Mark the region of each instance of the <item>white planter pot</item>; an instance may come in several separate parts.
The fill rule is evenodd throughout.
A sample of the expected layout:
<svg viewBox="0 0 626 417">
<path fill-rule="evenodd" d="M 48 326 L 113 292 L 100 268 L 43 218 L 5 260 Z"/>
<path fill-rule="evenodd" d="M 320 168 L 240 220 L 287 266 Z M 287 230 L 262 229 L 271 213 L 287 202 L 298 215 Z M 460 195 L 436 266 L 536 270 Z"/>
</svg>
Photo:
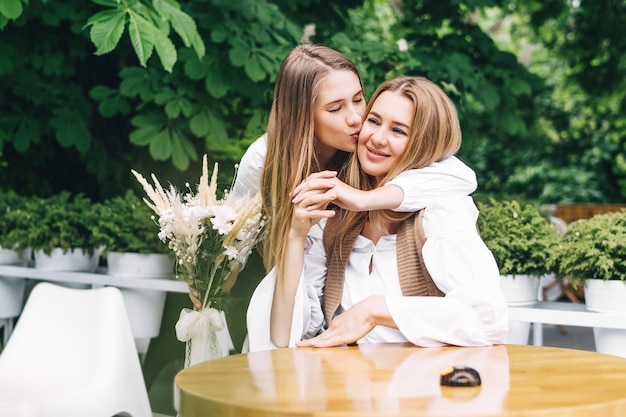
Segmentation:
<svg viewBox="0 0 626 417">
<path fill-rule="evenodd" d="M 0 319 L 19 317 L 23 305 L 26 279 L 21 278 L 5 276 L 0 276 Z M 32 255 L 32 249 L 27 249 L 21 254 L 12 249 L 6 249 L 0 246 L 0 264 L 7 265 L 26 266 Z"/>
<path fill-rule="evenodd" d="M 137 349 L 140 354 L 146 354 L 151 339 L 159 335 L 166 296 L 166 292 L 151 290 L 127 288 L 120 288 L 123 295 L 128 316 Z M 155 279 L 168 279 L 174 276 L 175 259 L 166 254 L 148 254 L 110 252 L 107 257 L 107 275 L 119 277 L 139 277 Z"/>
<path fill-rule="evenodd" d="M 509 306 L 522 306 L 532 304 L 538 302 L 538 290 L 540 282 L 540 278 L 536 276 L 524 275 L 507 275 L 500 277 L 500 287 Z"/>
<path fill-rule="evenodd" d="M 619 312 L 626 313 L 626 283 L 621 281 L 590 279 L 585 280 L 585 302 L 587 309 L 599 312 Z"/>
<path fill-rule="evenodd" d="M 98 266 L 101 250 L 95 250 L 91 256 L 89 252 L 79 248 L 72 249 L 64 253 L 62 248 L 56 248 L 51 251 L 50 256 L 41 250 L 34 251 L 35 268 L 40 270 L 55 271 L 87 272 L 91 273 L 95 272 Z M 88 284 L 66 282 L 68 283 L 57 284 L 73 288 L 89 288 L 92 286 Z"/>
<path fill-rule="evenodd" d="M 30 248 L 25 250 L 21 255 L 19 252 L 13 249 L 7 249 L 0 246 L 0 264 L 7 265 L 11 265 L 26 266 L 30 260 L 32 255 L 32 251 Z"/>
<path fill-rule="evenodd" d="M 3 343 L 6 344 L 12 332 L 13 324 L 14 319 L 20 315 L 24 304 L 24 297 L 26 286 L 26 280 L 18 277 L 0 276 L 0 325 L 3 329 Z M 20 254 L 16 250 L 4 248 L 0 245 L 0 264 L 6 265 L 25 266 L 27 265 L 32 255 L 32 250 L 29 248 Z"/>
<path fill-rule="evenodd" d="M 171 278 L 174 273 L 175 260 L 167 254 L 148 254 L 130 253 L 110 252 L 107 257 L 107 261 L 108 267 L 107 274 L 112 276 L 121 277 L 135 277 L 139 276 L 144 277 L 167 278 Z"/>
<path fill-rule="evenodd" d="M 522 306 L 532 304 L 538 302 L 538 292 L 540 281 L 539 277 L 526 275 L 508 275 L 500 277 L 500 287 L 509 306 Z M 509 320 L 509 331 L 505 343 L 514 344 L 528 344 L 531 322 Z"/>
<path fill-rule="evenodd" d="M 26 280 L 22 278 L 16 277 L 0 276 L 0 319 L 10 318 L 14 318 L 20 315 L 23 306 Z"/>
<path fill-rule="evenodd" d="M 603 313 L 622 313 L 625 315 L 624 320 L 626 320 L 626 283 L 619 281 L 591 279 L 585 280 L 585 302 L 587 309 Z M 593 329 L 596 352 L 626 357 L 626 330 L 616 329 L 598 328 L 594 327 Z"/>
</svg>

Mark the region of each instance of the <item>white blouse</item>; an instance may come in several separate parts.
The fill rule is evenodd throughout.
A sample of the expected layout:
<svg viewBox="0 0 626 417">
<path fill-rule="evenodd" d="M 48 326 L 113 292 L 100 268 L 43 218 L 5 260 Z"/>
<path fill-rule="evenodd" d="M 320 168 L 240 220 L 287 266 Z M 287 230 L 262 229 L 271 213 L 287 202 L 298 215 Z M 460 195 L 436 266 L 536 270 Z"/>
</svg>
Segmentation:
<svg viewBox="0 0 626 417">
<path fill-rule="evenodd" d="M 378 326 L 357 343 L 408 342 L 421 346 L 439 346 L 443 345 L 478 346 L 504 343 L 508 329 L 508 319 L 506 303 L 499 287 L 499 272 L 495 259 L 478 234 L 475 223 L 479 213 L 471 197 L 449 197 L 438 199 L 426 207 L 423 224 L 426 240 L 423 250 L 425 264 L 435 284 L 444 293 L 444 297 L 406 297 L 402 295 L 398 275 L 394 235 L 385 236 L 375 245 L 367 238 L 359 236 L 352 251 L 346 271 L 343 295 L 338 314 L 371 295 L 384 295 L 391 315 L 399 330 Z M 324 323 L 321 302 L 326 273 L 326 259 L 322 236 L 325 222 L 321 221 L 309 233 L 305 250 L 305 264 L 296 297 L 290 340 L 291 347 L 299 340 L 313 336 L 321 330 Z M 269 321 L 276 277 L 273 269 L 259 285 L 253 294 L 247 314 L 250 351 L 275 348 L 269 337 Z M 372 272 L 368 272 L 371 260 Z"/>
<path fill-rule="evenodd" d="M 477 181 L 474 171 L 457 158 L 452 156 L 424 168 L 405 171 L 389 182 L 400 187 L 403 191 L 404 198 L 400 206 L 393 210 L 400 212 L 413 212 L 425 207 L 432 198 L 442 197 L 450 195 L 469 195 L 477 189 Z M 267 134 L 264 134 L 252 143 L 245 152 L 240 162 L 232 192 L 237 196 L 254 195 L 260 190 L 260 182 L 261 174 L 267 152 Z"/>
</svg>

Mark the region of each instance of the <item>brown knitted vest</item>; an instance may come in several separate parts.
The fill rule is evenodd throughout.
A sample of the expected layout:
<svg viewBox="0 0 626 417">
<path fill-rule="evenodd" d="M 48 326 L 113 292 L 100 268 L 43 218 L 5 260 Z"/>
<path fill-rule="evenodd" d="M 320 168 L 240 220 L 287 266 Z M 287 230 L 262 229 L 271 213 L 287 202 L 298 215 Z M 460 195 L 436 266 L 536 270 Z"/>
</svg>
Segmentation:
<svg viewBox="0 0 626 417">
<path fill-rule="evenodd" d="M 425 266 L 422 254 L 422 248 L 425 242 L 425 237 L 423 227 L 423 209 L 417 214 L 402 222 L 398 228 L 396 244 L 398 271 L 401 288 L 404 296 L 445 296 L 434 283 Z M 345 238 L 341 249 L 337 235 L 337 231 L 341 215 L 337 215 L 327 221 L 324 232 L 323 240 L 326 251 L 328 271 L 323 298 L 323 307 L 325 319 L 329 323 L 340 304 L 342 296 L 345 277 L 345 271 L 349 257 L 355 242 L 362 230 L 362 226 L 350 231 Z"/>
</svg>

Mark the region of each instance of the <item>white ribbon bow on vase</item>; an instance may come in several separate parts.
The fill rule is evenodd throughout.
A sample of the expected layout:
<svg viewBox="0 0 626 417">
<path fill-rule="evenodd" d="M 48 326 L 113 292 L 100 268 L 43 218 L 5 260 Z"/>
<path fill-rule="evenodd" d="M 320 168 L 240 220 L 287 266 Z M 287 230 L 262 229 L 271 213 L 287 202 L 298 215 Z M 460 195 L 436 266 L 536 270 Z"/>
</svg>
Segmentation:
<svg viewBox="0 0 626 417">
<path fill-rule="evenodd" d="M 207 308 L 197 311 L 186 308 L 181 310 L 180 316 L 175 326 L 176 334 L 177 339 L 182 342 L 187 342 L 187 349 L 185 361 L 185 368 L 200 362 L 221 357 L 228 355 L 230 350 L 234 348 L 226 323 L 224 312 L 218 310 L 213 308 Z"/>
</svg>

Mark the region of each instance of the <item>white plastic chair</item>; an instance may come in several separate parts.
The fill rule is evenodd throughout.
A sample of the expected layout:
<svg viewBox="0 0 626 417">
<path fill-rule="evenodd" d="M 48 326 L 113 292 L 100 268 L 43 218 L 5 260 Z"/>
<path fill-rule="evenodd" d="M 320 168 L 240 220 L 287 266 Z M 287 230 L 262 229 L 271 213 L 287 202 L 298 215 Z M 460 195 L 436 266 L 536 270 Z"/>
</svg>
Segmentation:
<svg viewBox="0 0 626 417">
<path fill-rule="evenodd" d="M 110 287 L 95 289 L 72 289 L 48 283 L 39 283 L 33 290 L 14 329 L 12 336 L 0 355 L 0 416 L 73 417 L 109 417 L 117 414 L 138 417 L 152 417 L 145 383 L 121 293 L 118 288 Z"/>
</svg>

